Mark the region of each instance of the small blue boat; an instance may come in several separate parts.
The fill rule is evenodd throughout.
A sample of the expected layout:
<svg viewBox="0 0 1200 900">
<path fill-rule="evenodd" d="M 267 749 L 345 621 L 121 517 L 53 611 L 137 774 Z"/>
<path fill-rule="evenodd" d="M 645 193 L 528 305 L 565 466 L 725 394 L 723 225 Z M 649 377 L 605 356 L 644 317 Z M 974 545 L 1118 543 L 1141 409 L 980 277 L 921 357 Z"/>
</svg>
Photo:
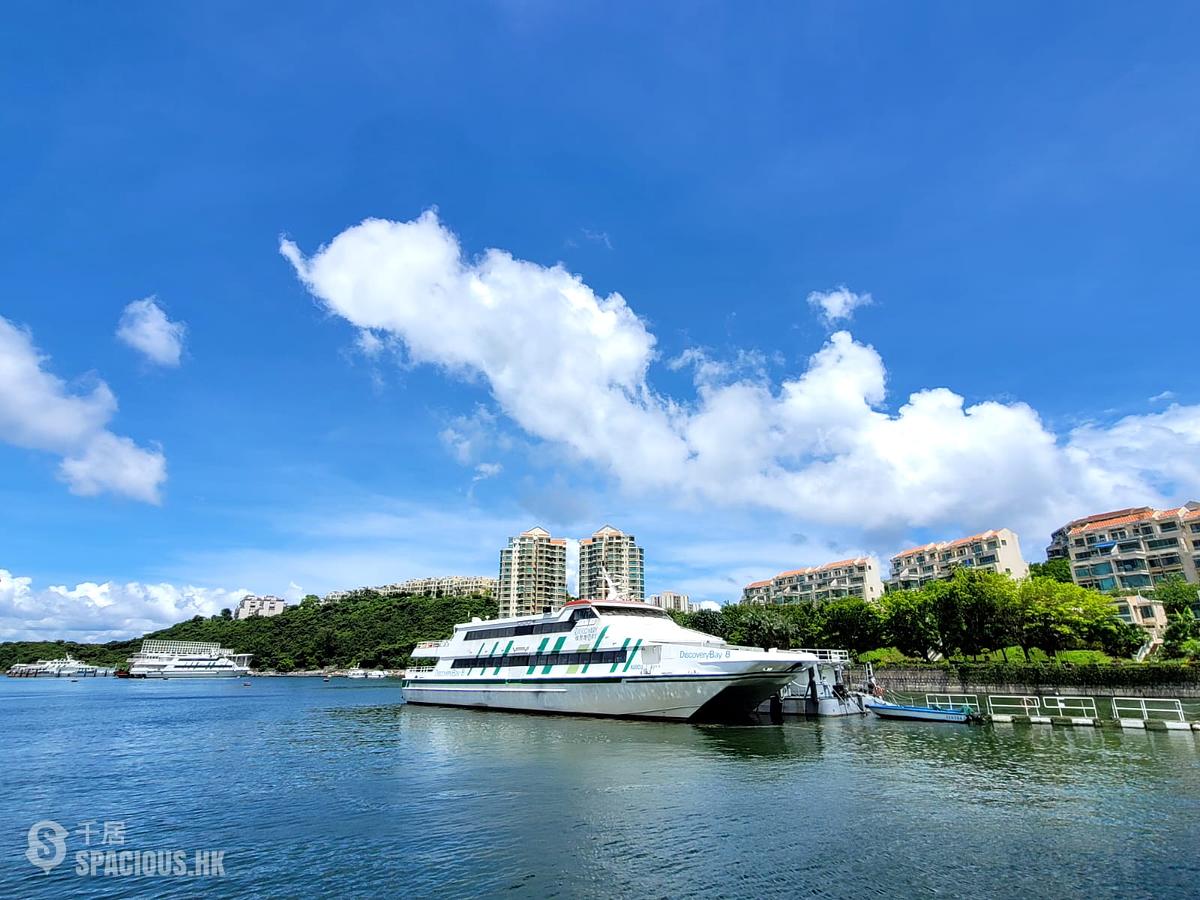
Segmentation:
<svg viewBox="0 0 1200 900">
<path fill-rule="evenodd" d="M 869 706 L 873 713 L 883 718 L 954 723 L 967 723 L 974 720 L 975 714 L 968 708 L 952 709 L 903 705 L 876 701 Z"/>
</svg>

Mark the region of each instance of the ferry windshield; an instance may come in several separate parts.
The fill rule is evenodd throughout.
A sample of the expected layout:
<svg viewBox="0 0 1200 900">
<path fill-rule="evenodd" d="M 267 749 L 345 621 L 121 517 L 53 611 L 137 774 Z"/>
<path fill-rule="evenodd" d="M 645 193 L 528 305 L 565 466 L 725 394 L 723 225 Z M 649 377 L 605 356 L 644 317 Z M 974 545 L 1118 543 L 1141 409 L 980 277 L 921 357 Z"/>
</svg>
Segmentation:
<svg viewBox="0 0 1200 900">
<path fill-rule="evenodd" d="M 665 611 L 654 607 L 639 608 L 635 607 L 630 607 L 602 606 L 597 608 L 602 615 L 609 616 L 630 616 L 660 618 L 670 618 Z"/>
</svg>

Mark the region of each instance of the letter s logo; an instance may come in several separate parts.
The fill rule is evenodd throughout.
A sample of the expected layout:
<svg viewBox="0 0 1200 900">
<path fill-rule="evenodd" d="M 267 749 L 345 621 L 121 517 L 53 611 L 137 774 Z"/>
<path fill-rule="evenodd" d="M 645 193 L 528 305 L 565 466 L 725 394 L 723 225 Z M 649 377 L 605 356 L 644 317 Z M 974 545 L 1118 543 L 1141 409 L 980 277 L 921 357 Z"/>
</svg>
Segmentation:
<svg viewBox="0 0 1200 900">
<path fill-rule="evenodd" d="M 47 874 L 65 860 L 67 830 L 54 820 L 40 820 L 30 827 L 27 834 L 28 846 L 25 856 L 28 860 Z"/>
</svg>

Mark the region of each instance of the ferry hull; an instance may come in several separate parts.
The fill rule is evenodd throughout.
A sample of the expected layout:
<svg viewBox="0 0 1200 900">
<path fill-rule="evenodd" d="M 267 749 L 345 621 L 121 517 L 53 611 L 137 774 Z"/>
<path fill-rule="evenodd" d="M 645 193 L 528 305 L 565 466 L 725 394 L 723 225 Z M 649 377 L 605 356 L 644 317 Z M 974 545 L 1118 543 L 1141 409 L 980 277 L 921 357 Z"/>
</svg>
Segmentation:
<svg viewBox="0 0 1200 900">
<path fill-rule="evenodd" d="M 543 679 L 485 684 L 438 682 L 428 678 L 404 683 L 404 701 L 415 704 L 468 707 L 522 712 L 686 721 L 727 721 L 746 717 L 793 678 L 794 674 L 774 672 L 739 675 L 688 676 L 645 676 L 610 679 L 560 680 Z"/>
</svg>

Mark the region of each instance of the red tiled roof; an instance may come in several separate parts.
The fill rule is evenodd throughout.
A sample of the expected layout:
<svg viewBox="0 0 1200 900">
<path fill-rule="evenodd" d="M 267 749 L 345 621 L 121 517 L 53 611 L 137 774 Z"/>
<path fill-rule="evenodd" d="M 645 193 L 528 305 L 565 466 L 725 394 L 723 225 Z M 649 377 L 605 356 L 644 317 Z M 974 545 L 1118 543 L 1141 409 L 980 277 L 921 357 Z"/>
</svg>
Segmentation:
<svg viewBox="0 0 1200 900">
<path fill-rule="evenodd" d="M 799 575 L 812 574 L 834 568 L 851 565 L 865 565 L 868 561 L 868 556 L 849 559 L 826 563 L 818 566 L 804 567 L 779 573 L 775 578 L 780 578 L 795 575 Z"/>
<path fill-rule="evenodd" d="M 895 559 L 933 550 L 938 550 L 961 546 L 996 536 L 1000 530 L 992 529 L 982 533 L 950 541 L 933 542 L 898 553 L 891 559 Z"/>
<path fill-rule="evenodd" d="M 1200 516 L 1200 510 L 1189 511 L 1185 505 L 1162 510 L 1155 510 L 1148 507 L 1136 508 L 1133 513 L 1094 521 L 1071 529 L 1071 535 L 1143 521 L 1159 520 L 1178 516 L 1186 520 Z"/>
<path fill-rule="evenodd" d="M 747 585 L 746 588 L 753 588 L 762 587 L 770 584 L 770 579 L 765 580 L 753 582 Z"/>
</svg>

